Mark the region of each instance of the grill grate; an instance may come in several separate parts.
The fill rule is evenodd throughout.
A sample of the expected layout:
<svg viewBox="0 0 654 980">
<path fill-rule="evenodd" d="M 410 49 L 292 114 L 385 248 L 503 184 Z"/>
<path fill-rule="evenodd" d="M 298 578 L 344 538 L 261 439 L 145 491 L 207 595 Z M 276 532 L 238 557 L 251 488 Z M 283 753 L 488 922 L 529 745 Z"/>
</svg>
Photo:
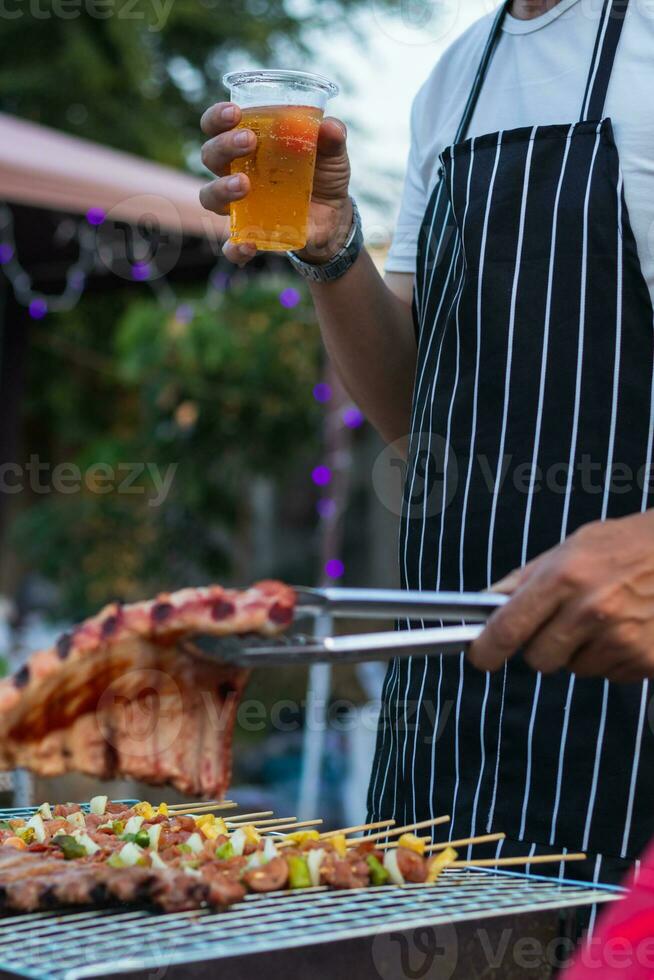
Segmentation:
<svg viewBox="0 0 654 980">
<path fill-rule="evenodd" d="M 180 964 L 216 963 L 234 956 L 281 951 L 410 929 L 558 909 L 570 909 L 616 900 L 623 893 L 621 889 L 488 869 L 448 869 L 434 886 L 411 885 L 341 892 L 317 889 L 252 896 L 225 912 L 197 911 L 178 914 L 161 914 L 141 910 L 107 909 L 42 913 L 0 917 L 0 973 L 40 980 L 75 980 L 87 977 L 109 977 L 131 971 L 161 971 Z M 0 809 L 0 819 L 30 816 L 36 809 Z"/>
<path fill-rule="evenodd" d="M 15 808 L 0 808 L 0 820 L 4 820 L 8 819 L 17 818 L 29 819 L 36 812 L 38 808 L 33 806 Z M 122 804 L 126 806 L 135 806 L 139 801 L 135 799 L 119 799 L 111 802 Z M 85 812 L 89 812 L 89 802 L 74 804 Z"/>
<path fill-rule="evenodd" d="M 16 916 L 0 920 L 0 971 L 40 980 L 74 980 L 88 976 L 111 976 L 131 970 L 160 970 L 174 965 L 216 961 L 237 955 L 269 952 L 390 932 L 398 928 L 408 929 L 529 912 L 578 907 L 617 899 L 621 890 L 498 871 L 450 869 L 434 886 L 406 886 L 402 888 L 371 888 L 364 891 L 338 892 L 316 889 L 300 892 L 251 897 L 226 912 L 201 911 L 170 915 L 142 911 L 101 910 Z"/>
</svg>

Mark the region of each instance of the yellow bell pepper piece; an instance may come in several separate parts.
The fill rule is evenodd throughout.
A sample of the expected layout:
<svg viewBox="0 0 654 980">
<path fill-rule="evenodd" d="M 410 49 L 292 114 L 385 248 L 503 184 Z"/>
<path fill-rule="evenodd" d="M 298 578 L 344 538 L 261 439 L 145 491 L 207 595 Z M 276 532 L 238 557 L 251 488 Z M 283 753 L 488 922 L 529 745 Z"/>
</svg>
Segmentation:
<svg viewBox="0 0 654 980">
<path fill-rule="evenodd" d="M 196 823 L 203 836 L 210 840 L 214 840 L 219 836 L 227 833 L 227 828 L 224 822 L 221 818 L 217 818 L 212 814 L 206 814 L 196 818 Z"/>
<path fill-rule="evenodd" d="M 448 847 L 438 853 L 430 860 L 427 874 L 426 883 L 431 884 L 437 880 L 443 869 L 454 862 L 458 856 L 457 851 L 450 847 Z"/>
<path fill-rule="evenodd" d="M 254 825 L 246 825 L 241 828 L 245 834 L 247 842 L 251 844 L 256 845 L 261 841 L 261 836 L 257 830 Z"/>
<path fill-rule="evenodd" d="M 339 834 L 330 838 L 329 842 L 340 858 L 345 858 L 347 851 L 347 843 L 345 835 Z"/>
<path fill-rule="evenodd" d="M 157 810 L 157 814 L 167 816 L 169 815 L 168 805 L 163 802 L 159 804 Z"/>
<path fill-rule="evenodd" d="M 315 841 L 320 839 L 320 835 L 318 831 L 310 830 L 308 831 L 300 831 L 293 833 L 287 835 L 286 839 L 300 845 L 308 841 Z"/>
<path fill-rule="evenodd" d="M 154 807 L 148 802 L 144 801 L 139 803 L 134 806 L 134 813 L 142 817 L 146 820 L 152 820 L 156 814 Z"/>
<path fill-rule="evenodd" d="M 427 840 L 424 838 L 419 838 L 412 834 L 408 833 L 402 835 L 399 839 L 397 846 L 403 848 L 410 850 L 420 855 L 424 855 Z"/>
</svg>

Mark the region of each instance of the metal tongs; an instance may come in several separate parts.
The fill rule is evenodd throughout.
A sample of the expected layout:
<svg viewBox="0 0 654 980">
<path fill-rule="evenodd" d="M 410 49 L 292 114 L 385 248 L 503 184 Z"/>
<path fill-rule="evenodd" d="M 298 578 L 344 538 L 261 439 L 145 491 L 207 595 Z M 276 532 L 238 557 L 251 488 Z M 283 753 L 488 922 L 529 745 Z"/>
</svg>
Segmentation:
<svg viewBox="0 0 654 980">
<path fill-rule="evenodd" d="M 492 593 L 462 593 L 336 588 L 313 589 L 295 588 L 297 599 L 295 621 L 312 616 L 315 624 L 314 635 L 286 634 L 273 639 L 256 636 L 218 638 L 206 636 L 196 637 L 192 641 L 196 652 L 242 667 L 312 664 L 323 662 L 332 664 L 359 663 L 419 655 L 459 654 L 479 637 L 485 623 L 495 611 L 508 601 L 508 596 Z M 338 618 L 380 620 L 408 619 L 415 627 L 409 630 L 334 636 L 320 636 L 320 627 Z M 416 623 L 426 621 L 458 624 L 420 629 Z"/>
</svg>

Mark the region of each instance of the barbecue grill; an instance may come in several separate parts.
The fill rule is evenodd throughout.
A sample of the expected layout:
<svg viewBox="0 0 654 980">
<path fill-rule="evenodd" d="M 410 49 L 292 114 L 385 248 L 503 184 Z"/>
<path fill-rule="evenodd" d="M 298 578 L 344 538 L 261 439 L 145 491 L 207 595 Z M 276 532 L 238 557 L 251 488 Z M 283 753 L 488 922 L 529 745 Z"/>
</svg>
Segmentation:
<svg viewBox="0 0 654 980">
<path fill-rule="evenodd" d="M 154 980 L 205 977 L 219 973 L 233 980 L 308 978 L 326 980 L 349 970 L 356 980 L 431 980 L 548 977 L 571 949 L 576 909 L 616 900 L 622 893 L 620 889 L 585 885 L 578 882 L 483 869 L 447 869 L 435 884 L 338 892 L 318 889 L 253 896 L 223 912 L 197 911 L 178 914 L 158 914 L 140 910 L 100 909 L 13 916 L 0 919 L 0 978 L 26 977 L 41 980 L 72 980 L 115 976 Z M 0 817 L 25 816 L 34 810 L 5 810 Z"/>
</svg>

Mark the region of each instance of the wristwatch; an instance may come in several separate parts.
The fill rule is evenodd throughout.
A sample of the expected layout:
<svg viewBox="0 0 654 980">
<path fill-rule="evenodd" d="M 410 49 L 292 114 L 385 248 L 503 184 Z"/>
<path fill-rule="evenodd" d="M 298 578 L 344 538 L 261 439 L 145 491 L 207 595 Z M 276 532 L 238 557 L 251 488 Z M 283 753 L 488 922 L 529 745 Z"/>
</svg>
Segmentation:
<svg viewBox="0 0 654 980">
<path fill-rule="evenodd" d="M 328 282 L 337 280 L 341 277 L 352 267 L 363 247 L 364 241 L 360 214 L 354 199 L 350 198 L 352 204 L 353 214 L 352 225 L 346 242 L 336 255 L 324 264 L 313 264 L 300 259 L 296 252 L 290 251 L 286 253 L 289 260 L 296 271 L 304 278 L 314 282 Z"/>
</svg>

